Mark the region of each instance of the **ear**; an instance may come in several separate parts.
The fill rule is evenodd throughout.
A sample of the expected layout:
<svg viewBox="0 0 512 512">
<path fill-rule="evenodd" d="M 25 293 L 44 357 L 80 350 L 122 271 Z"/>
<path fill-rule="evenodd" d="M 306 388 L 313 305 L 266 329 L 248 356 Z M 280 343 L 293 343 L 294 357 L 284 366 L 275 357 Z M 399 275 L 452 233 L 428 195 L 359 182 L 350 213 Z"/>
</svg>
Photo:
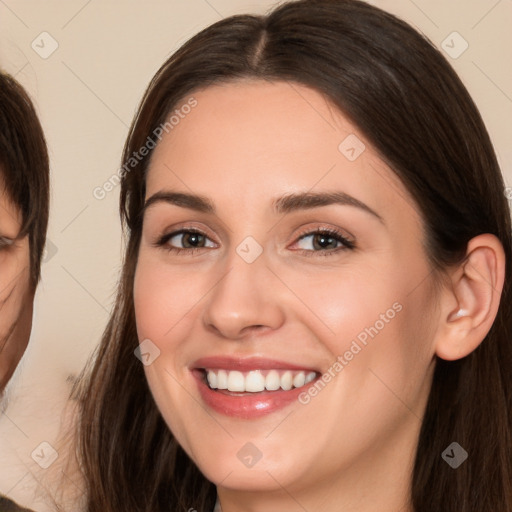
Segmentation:
<svg viewBox="0 0 512 512">
<path fill-rule="evenodd" d="M 451 290 L 447 286 L 442 292 L 440 321 L 436 338 L 435 351 L 440 358 L 447 360 L 455 360 L 465 357 L 478 347 L 490 330 L 497 314 L 504 282 L 505 270 L 505 256 L 502 244 L 497 237 L 491 234 L 481 234 L 468 241 L 466 256 L 463 262 L 450 272 Z"/>
</svg>

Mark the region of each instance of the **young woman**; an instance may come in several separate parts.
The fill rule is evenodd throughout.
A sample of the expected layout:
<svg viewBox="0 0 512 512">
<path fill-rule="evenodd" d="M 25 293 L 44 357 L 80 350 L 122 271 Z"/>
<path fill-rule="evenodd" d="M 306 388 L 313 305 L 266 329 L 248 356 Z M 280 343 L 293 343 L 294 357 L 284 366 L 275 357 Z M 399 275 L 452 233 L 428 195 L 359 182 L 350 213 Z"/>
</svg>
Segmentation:
<svg viewBox="0 0 512 512">
<path fill-rule="evenodd" d="M 485 126 L 466 89 L 439 51 L 406 23 L 368 4 L 353 0 L 302 0 L 282 4 L 266 16 L 235 16 L 218 21 L 189 40 L 162 66 L 149 85 L 126 141 L 122 169 L 121 214 L 129 239 L 115 309 L 81 391 L 78 458 L 85 478 L 87 511 L 211 511 L 217 501 L 223 512 L 252 511 L 506 512 L 512 509 L 512 468 L 511 221 L 502 178 Z"/>
<path fill-rule="evenodd" d="M 32 102 L 20 84 L 12 77 L 0 71 L 0 411 L 4 410 L 7 400 L 6 387 L 27 347 L 31 330 L 34 294 L 39 281 L 49 213 L 49 160 L 44 135 Z M 0 496 L 0 512 L 23 510 L 5 497 Z"/>
</svg>

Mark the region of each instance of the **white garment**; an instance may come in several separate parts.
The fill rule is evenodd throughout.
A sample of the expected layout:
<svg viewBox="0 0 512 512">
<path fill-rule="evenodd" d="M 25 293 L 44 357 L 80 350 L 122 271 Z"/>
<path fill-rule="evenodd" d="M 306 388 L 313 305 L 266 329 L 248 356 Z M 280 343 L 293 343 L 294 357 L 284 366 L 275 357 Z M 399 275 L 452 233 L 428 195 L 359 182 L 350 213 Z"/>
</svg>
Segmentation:
<svg viewBox="0 0 512 512">
<path fill-rule="evenodd" d="M 213 510 L 213 512 L 222 512 L 218 498 L 217 498 L 215 506 Z"/>
</svg>

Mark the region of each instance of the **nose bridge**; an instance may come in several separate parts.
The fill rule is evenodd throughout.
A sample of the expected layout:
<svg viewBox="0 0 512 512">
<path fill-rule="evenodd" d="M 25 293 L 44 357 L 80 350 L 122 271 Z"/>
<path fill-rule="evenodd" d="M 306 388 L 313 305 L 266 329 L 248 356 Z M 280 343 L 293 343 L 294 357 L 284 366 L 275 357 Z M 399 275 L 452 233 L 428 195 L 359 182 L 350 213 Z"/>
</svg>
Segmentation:
<svg viewBox="0 0 512 512">
<path fill-rule="evenodd" d="M 205 327 L 213 329 L 225 337 L 238 338 L 251 327 L 268 328 L 277 329 L 283 320 L 283 313 L 277 299 L 277 291 L 274 284 L 270 283 L 272 275 L 266 265 L 266 259 L 262 249 L 257 247 L 254 240 L 246 239 L 236 247 L 232 249 L 223 266 L 222 275 L 213 287 L 207 301 L 203 315 Z"/>
</svg>

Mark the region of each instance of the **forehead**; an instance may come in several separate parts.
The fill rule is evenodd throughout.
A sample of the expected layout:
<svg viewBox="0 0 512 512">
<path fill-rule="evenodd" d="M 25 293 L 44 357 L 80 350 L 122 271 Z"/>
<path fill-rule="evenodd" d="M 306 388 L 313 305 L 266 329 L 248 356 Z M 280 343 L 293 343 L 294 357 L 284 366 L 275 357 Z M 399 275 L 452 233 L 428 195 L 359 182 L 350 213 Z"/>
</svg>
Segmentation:
<svg viewBox="0 0 512 512">
<path fill-rule="evenodd" d="M 395 208 L 415 210 L 414 201 L 398 178 L 384 163 L 356 126 L 322 95 L 314 90 L 296 83 L 246 80 L 240 82 L 211 86 L 191 94 L 198 104 L 193 108 L 184 110 L 177 123 L 164 136 L 154 151 L 148 172 L 146 191 L 147 197 L 163 189 L 170 189 L 201 194 L 239 210 L 240 206 L 270 204 L 272 197 L 285 193 L 337 189 L 354 196 L 381 211 L 384 216 Z"/>
</svg>

